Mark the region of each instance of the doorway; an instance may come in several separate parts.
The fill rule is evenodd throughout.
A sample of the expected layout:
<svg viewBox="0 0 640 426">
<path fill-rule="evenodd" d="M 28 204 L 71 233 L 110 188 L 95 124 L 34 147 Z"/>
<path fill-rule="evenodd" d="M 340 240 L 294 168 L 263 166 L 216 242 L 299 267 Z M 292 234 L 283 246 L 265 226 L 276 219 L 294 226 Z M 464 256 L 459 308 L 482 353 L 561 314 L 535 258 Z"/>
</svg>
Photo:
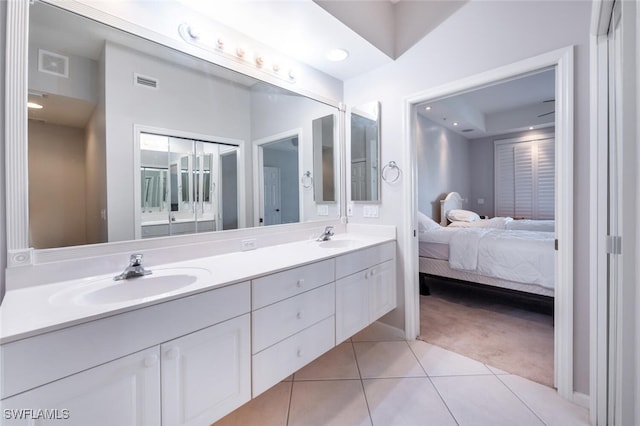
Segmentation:
<svg viewBox="0 0 640 426">
<path fill-rule="evenodd" d="M 573 214 L 573 115 L 572 111 L 573 65 L 573 48 L 565 48 L 545 54 L 419 93 L 405 99 L 405 133 L 408 139 L 404 151 L 404 161 L 410 166 L 412 178 L 404 188 L 404 197 L 407 208 L 405 222 L 411 225 L 409 230 L 416 238 L 418 203 L 416 175 L 417 167 L 416 105 L 432 100 L 440 99 L 477 88 L 486 86 L 548 68 L 555 67 L 556 72 L 555 101 L 555 130 L 557 148 L 555 153 L 556 175 L 556 226 L 555 237 L 559 242 L 555 257 L 555 280 L 556 284 L 554 312 L 555 322 L 554 337 L 555 383 L 560 395 L 568 399 L 573 396 L 573 256 L 573 235 L 571 221 Z M 405 314 L 407 338 L 412 339 L 420 334 L 419 311 L 418 257 L 412 255 L 405 258 Z M 406 253 L 418 253 L 418 238 L 407 239 L 405 247 Z"/>
<path fill-rule="evenodd" d="M 299 222 L 302 216 L 301 187 L 299 183 L 300 169 L 300 160 L 301 156 L 298 132 L 290 132 L 285 134 L 281 134 L 254 142 L 254 183 L 257 189 L 254 203 L 256 212 L 256 226 L 274 225 Z"/>
</svg>

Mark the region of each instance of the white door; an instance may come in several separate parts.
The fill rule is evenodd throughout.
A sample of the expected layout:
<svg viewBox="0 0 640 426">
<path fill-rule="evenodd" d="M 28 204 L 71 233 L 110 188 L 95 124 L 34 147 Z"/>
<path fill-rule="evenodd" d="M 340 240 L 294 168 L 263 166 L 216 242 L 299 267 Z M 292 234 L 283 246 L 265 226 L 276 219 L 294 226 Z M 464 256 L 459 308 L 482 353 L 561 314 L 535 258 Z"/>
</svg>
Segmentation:
<svg viewBox="0 0 640 426">
<path fill-rule="evenodd" d="M 51 383 L 2 401 L 2 425 L 18 425 L 113 426 L 157 426 L 161 423 L 160 394 L 160 373 L 159 350 L 156 346 Z M 37 416 L 38 420 L 30 420 Z"/>
<path fill-rule="evenodd" d="M 281 207 L 281 186 L 280 169 L 275 167 L 269 167 L 265 166 L 263 169 L 264 179 L 264 225 L 280 224 L 282 222 Z"/>
<path fill-rule="evenodd" d="M 251 399 L 250 315 L 246 314 L 174 340 L 161 345 L 162 373 L 162 426 L 200 425 L 209 425 Z"/>
</svg>

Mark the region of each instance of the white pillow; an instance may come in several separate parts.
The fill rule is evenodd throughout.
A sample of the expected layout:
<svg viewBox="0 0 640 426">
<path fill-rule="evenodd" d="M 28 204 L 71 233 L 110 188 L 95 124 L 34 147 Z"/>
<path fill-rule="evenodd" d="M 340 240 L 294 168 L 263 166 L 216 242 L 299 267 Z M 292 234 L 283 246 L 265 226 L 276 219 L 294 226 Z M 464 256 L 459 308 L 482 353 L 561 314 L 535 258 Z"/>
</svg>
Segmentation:
<svg viewBox="0 0 640 426">
<path fill-rule="evenodd" d="M 447 214 L 447 218 L 452 222 L 460 221 L 463 222 L 473 222 L 481 219 L 478 214 L 474 212 L 466 210 L 458 209 L 452 209 Z"/>
<path fill-rule="evenodd" d="M 434 221 L 434 220 L 422 213 L 422 212 L 418 211 L 418 222 L 419 232 L 424 232 L 439 228 L 440 226 L 439 224 Z"/>
</svg>

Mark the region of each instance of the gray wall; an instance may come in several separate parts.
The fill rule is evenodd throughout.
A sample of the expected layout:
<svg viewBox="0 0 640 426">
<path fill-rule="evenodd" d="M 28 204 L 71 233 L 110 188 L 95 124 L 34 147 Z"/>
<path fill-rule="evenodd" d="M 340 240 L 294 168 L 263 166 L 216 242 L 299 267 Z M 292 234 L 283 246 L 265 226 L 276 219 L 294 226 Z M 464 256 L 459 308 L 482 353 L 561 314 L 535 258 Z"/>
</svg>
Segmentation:
<svg viewBox="0 0 640 426">
<path fill-rule="evenodd" d="M 470 156 L 470 142 L 462 136 L 445 128 L 422 116 L 418 116 L 417 125 L 418 201 L 418 210 L 440 222 L 440 202 L 448 192 L 455 191 L 461 194 L 463 198 L 470 198 Z"/>
<path fill-rule="evenodd" d="M 404 327 L 404 286 L 403 259 L 417 254 L 404 252 L 405 241 L 412 234 L 404 218 L 406 205 L 403 195 L 411 172 L 403 160 L 405 120 L 403 113 L 405 99 L 420 92 L 564 47 L 574 46 L 574 203 L 574 306 L 574 386 L 577 392 L 589 394 L 589 115 L 589 34 L 592 3 L 579 1 L 562 1 L 544 2 L 527 0 L 512 2 L 488 2 L 474 1 L 467 3 L 394 62 L 357 77 L 345 81 L 345 104 L 356 105 L 375 99 L 382 101 L 382 165 L 393 159 L 404 172 L 402 182 L 396 185 L 382 185 L 382 202 L 377 220 L 363 218 L 361 209 L 356 204 L 351 221 L 394 225 L 398 227 L 399 256 L 398 273 L 398 293 L 399 307 L 384 320 L 396 326 Z"/>
<path fill-rule="evenodd" d="M 5 291 L 5 273 L 7 257 L 6 238 L 6 208 L 5 185 L 5 154 L 4 150 L 5 144 L 5 126 L 4 101 L 0 105 L 0 139 L 3 143 L 0 143 L 0 163 L 2 172 L 0 172 L 0 301 L 3 299 Z M 0 30 L 0 69 L 5 70 L 6 35 L 4 30 Z M 0 1 L 0 21 L 2 29 L 6 28 L 6 2 Z M 4 71 L 0 80 L 0 99 L 5 100 L 5 86 Z"/>
</svg>

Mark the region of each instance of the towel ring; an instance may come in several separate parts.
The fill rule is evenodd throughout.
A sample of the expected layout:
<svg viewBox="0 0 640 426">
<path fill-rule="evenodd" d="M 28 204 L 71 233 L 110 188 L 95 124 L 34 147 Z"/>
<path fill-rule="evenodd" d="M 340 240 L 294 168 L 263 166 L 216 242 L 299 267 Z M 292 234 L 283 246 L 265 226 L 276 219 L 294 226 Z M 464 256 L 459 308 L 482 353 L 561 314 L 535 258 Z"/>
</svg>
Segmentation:
<svg viewBox="0 0 640 426">
<path fill-rule="evenodd" d="M 310 171 L 306 171 L 303 175 L 301 179 L 301 183 L 303 187 L 303 188 L 308 189 L 312 187 L 313 185 L 313 178 Z"/>
<path fill-rule="evenodd" d="M 382 168 L 381 176 L 384 181 L 388 183 L 393 183 L 397 181 L 400 177 L 401 173 L 400 169 L 395 161 L 390 161 Z"/>
</svg>

